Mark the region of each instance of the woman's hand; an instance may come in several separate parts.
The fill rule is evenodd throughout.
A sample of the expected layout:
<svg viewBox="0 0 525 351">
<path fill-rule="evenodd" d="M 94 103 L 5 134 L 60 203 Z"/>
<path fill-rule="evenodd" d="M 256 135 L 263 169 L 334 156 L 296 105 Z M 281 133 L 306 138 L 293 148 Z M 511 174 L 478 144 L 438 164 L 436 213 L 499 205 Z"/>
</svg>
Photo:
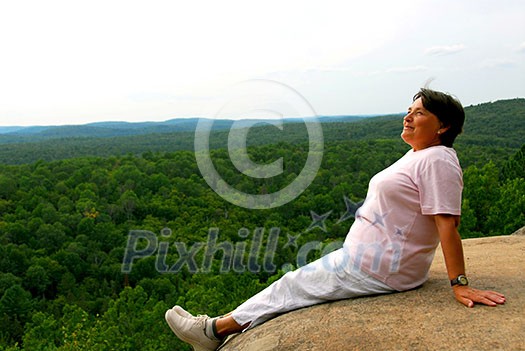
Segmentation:
<svg viewBox="0 0 525 351">
<path fill-rule="evenodd" d="M 504 295 L 500 293 L 494 291 L 484 290 L 475 289 L 468 286 L 454 286 L 453 289 L 456 299 L 463 304 L 468 307 L 474 307 L 474 303 L 480 303 L 489 306 L 496 306 L 499 304 L 504 304 L 506 300 Z"/>
<path fill-rule="evenodd" d="M 460 221 L 459 216 L 445 215 L 435 215 L 434 218 L 440 237 L 441 244 L 448 273 L 449 279 L 453 279 L 461 274 L 465 275 L 465 269 L 463 251 L 461 239 L 457 229 Z M 453 289 L 456 299 L 467 307 L 474 307 L 475 303 L 480 303 L 490 306 L 494 306 L 505 303 L 505 298 L 503 294 L 493 291 L 475 289 L 465 285 L 454 285 Z"/>
</svg>

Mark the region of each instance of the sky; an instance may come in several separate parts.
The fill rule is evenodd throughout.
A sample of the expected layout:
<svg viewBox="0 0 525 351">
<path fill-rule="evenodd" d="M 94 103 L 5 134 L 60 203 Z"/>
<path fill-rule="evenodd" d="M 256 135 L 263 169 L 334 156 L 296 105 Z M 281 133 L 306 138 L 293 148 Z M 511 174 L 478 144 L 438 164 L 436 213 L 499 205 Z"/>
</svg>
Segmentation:
<svg viewBox="0 0 525 351">
<path fill-rule="evenodd" d="M 316 115 L 352 115 L 396 113 L 406 111 L 418 89 L 430 81 L 429 87 L 456 95 L 465 106 L 503 99 L 525 97 L 525 0 L 418 0 L 315 1 L 275 0 L 259 1 L 156 1 L 68 0 L 24 1 L 0 0 L 0 126 L 81 124 L 100 121 L 162 121 L 174 118 L 228 116 L 217 112 L 226 104 L 237 101 L 239 94 L 248 94 L 242 82 L 266 82 L 278 97 L 283 88 L 302 98 Z M 273 115 L 288 114 L 284 111 L 273 111 Z M 256 102 L 258 94 L 249 97 Z"/>
</svg>

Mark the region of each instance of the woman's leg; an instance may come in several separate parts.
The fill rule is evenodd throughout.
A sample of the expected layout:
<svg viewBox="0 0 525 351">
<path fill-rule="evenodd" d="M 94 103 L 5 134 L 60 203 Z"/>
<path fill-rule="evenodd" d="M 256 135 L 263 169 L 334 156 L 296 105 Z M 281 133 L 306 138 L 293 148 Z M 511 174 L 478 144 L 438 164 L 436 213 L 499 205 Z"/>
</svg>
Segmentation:
<svg viewBox="0 0 525 351">
<path fill-rule="evenodd" d="M 241 330 L 245 327 L 252 327 L 283 313 L 300 308 L 317 304 L 332 300 L 337 300 L 366 295 L 393 292 L 391 288 L 362 272 L 352 269 L 352 263 L 344 249 L 339 249 L 307 265 L 285 275 L 264 290 L 249 299 L 232 312 L 231 316 L 236 324 L 229 320 L 223 322 L 228 326 L 225 330 Z M 216 325 L 222 325 L 223 321 L 218 320 Z"/>
<path fill-rule="evenodd" d="M 183 310 L 180 306 L 176 306 L 166 312 L 166 319 L 171 328 L 180 339 L 189 343 L 197 350 L 215 350 L 226 336 L 230 335 L 255 326 L 280 314 L 300 308 L 328 301 L 366 295 L 393 292 L 391 288 L 364 273 L 354 270 L 348 256 L 344 250 L 340 249 L 329 254 L 318 260 L 285 275 L 265 289 L 252 297 L 242 304 L 230 314 L 221 317 L 211 318 L 207 316 L 199 316 L 195 317 Z"/>
<path fill-rule="evenodd" d="M 216 330 L 217 334 L 220 338 L 224 338 L 229 335 L 238 333 L 243 331 L 248 325 L 241 326 L 234 320 L 230 312 L 230 314 L 221 317 L 216 320 Z"/>
</svg>

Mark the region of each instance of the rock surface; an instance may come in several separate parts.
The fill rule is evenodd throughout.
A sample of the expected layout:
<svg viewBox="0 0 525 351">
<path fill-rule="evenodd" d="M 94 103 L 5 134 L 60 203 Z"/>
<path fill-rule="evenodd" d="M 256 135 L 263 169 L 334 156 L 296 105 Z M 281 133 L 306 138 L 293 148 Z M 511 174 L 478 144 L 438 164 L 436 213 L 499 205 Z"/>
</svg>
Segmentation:
<svg viewBox="0 0 525 351">
<path fill-rule="evenodd" d="M 243 333 L 230 338 L 219 350 L 224 351 L 259 351 L 278 350 L 282 351 L 353 350 L 525 350 L 525 234 L 496 237 L 469 239 L 463 241 L 468 276 L 473 287 L 500 291 L 506 295 L 507 303 L 496 307 L 477 305 L 473 308 L 466 308 L 454 299 L 448 280 L 440 247 L 436 253 L 428 282 L 418 289 L 396 294 L 345 300 L 313 306 L 287 313 Z"/>
</svg>

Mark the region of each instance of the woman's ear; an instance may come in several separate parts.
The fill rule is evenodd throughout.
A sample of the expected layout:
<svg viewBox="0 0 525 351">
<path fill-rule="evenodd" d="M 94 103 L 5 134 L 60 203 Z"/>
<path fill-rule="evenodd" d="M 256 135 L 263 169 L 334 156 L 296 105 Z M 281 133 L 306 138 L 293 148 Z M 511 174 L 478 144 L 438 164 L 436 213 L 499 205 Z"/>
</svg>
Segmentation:
<svg viewBox="0 0 525 351">
<path fill-rule="evenodd" d="M 450 126 L 444 126 L 446 127 L 441 127 L 437 132 L 437 134 L 443 134 L 448 130 L 450 129 Z"/>
</svg>

